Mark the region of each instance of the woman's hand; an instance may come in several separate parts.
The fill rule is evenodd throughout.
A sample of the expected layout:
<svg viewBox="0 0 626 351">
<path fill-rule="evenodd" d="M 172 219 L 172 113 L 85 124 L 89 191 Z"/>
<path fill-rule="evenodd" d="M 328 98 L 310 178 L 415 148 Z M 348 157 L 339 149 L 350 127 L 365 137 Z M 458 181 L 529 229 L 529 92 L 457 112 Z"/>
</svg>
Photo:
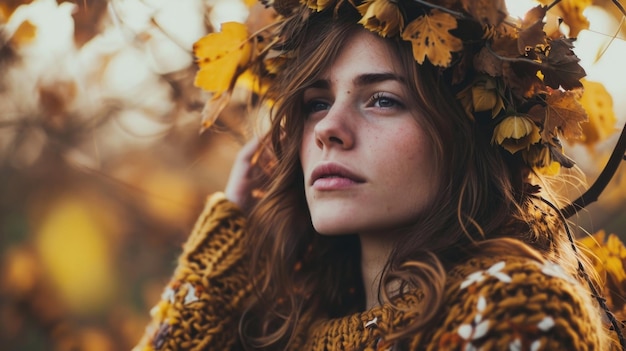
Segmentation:
<svg viewBox="0 0 626 351">
<path fill-rule="evenodd" d="M 260 137 L 254 137 L 243 146 L 235 159 L 225 190 L 225 194 L 227 198 L 238 206 L 244 213 L 248 214 L 250 210 L 255 204 L 257 200 L 253 195 L 254 190 L 262 186 L 263 182 L 267 180 L 263 171 L 258 163 L 253 161 L 260 145 Z"/>
</svg>

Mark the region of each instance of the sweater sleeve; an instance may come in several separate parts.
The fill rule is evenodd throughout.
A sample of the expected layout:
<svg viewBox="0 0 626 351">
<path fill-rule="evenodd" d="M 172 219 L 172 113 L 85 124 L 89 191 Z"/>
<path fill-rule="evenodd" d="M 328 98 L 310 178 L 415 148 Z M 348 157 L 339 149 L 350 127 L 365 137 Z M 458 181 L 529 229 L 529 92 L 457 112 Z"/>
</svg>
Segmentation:
<svg viewBox="0 0 626 351">
<path fill-rule="evenodd" d="M 432 337 L 428 350 L 529 350 L 533 351 L 546 350 L 601 350 L 602 317 L 599 311 L 591 301 L 589 291 L 573 278 L 567 275 L 561 267 L 549 262 L 541 263 L 532 260 L 506 261 L 502 260 L 482 270 L 474 271 L 449 288 L 448 295 L 450 301 L 442 315 L 443 324 Z"/>
<path fill-rule="evenodd" d="M 242 244 L 245 227 L 245 218 L 235 204 L 228 201 L 222 193 L 216 193 L 208 198 L 204 209 L 197 221 L 185 245 L 170 283 L 166 286 L 159 302 L 151 311 L 152 320 L 148 326 L 144 335 L 133 351 L 231 349 L 236 345 L 238 321 L 245 300 L 252 288 L 245 271 L 246 253 Z"/>
</svg>

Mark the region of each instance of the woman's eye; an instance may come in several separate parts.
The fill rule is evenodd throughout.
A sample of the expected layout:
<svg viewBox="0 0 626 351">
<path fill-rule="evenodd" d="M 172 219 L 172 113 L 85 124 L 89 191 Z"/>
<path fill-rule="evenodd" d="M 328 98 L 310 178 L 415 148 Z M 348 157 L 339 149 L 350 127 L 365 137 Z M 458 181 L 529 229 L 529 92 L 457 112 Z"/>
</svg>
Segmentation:
<svg viewBox="0 0 626 351">
<path fill-rule="evenodd" d="M 373 107 L 384 108 L 402 107 L 402 104 L 397 100 L 393 98 L 381 93 L 376 93 L 370 100 L 370 102 Z"/>
<path fill-rule="evenodd" d="M 315 101 L 308 102 L 305 106 L 305 112 L 308 114 L 326 110 L 329 108 L 329 104 L 325 102 L 317 100 L 313 100 Z"/>
</svg>

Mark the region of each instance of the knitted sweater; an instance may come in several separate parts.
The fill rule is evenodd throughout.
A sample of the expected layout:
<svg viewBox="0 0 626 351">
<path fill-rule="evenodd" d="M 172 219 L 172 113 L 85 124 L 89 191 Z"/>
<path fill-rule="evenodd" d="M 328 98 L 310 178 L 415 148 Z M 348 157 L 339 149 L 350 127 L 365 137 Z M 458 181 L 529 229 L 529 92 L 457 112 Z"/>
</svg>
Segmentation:
<svg viewBox="0 0 626 351">
<path fill-rule="evenodd" d="M 472 258 L 448 271 L 443 311 L 427 326 L 403 342 L 402 346 L 412 350 L 598 350 L 601 318 L 597 311 L 590 309 L 582 297 L 590 295 L 588 291 L 556 264 L 539 262 L 526 258 L 500 257 Z M 151 311 L 152 320 L 135 351 L 172 350 L 240 350 L 238 339 L 238 320 L 244 307 L 244 302 L 251 293 L 252 286 L 246 275 L 246 250 L 241 244 L 245 229 L 245 219 L 235 205 L 227 201 L 222 193 L 217 193 L 208 198 L 207 204 L 184 248 L 173 277 L 163 293 L 160 301 Z M 367 311 L 331 320 L 319 320 L 295 339 L 302 342 L 293 346 L 292 350 L 391 350 L 395 348 L 384 340 L 386 335 L 419 319 L 422 294 L 414 292 L 405 295 L 398 304 L 401 310 L 385 304 Z"/>
</svg>

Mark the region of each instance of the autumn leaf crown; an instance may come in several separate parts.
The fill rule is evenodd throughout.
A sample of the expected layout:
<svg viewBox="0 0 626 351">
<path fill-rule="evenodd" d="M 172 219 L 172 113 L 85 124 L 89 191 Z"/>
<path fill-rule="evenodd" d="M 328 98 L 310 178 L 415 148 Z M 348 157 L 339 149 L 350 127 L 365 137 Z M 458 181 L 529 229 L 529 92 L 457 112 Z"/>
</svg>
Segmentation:
<svg viewBox="0 0 626 351">
<path fill-rule="evenodd" d="M 273 7 L 277 14 L 272 24 L 255 33 L 249 33 L 247 25 L 233 22 L 223 24 L 221 32 L 211 34 L 199 40 L 194 47 L 199 67 L 195 84 L 214 94 L 205 109 L 204 127 L 209 126 L 227 103 L 235 84 L 243 83 L 260 91 L 281 68 L 281 60 L 289 59 L 289 52 L 282 43 L 279 35 L 281 23 L 298 15 L 304 22 L 309 14 L 327 11 L 338 15 L 342 7 L 351 7 L 360 14 L 359 24 L 383 37 L 397 37 L 411 43 L 414 59 L 419 64 L 430 64 L 450 73 L 452 84 L 458 84 L 456 96 L 470 119 L 474 120 L 479 115 L 489 115 L 494 126 L 492 142 L 515 154 L 519 153 L 527 165 L 540 172 L 553 174 L 561 167 L 572 167 L 574 163 L 563 154 L 559 138 L 576 139 L 582 136 L 581 122 L 587 121 L 587 114 L 580 102 L 585 72 L 573 50 L 573 39 L 565 36 L 557 25 L 547 28 L 548 11 L 560 4 L 559 0 L 534 7 L 521 20 L 509 16 L 503 0 L 260 0 L 267 7 Z M 576 36 L 581 28 L 580 23 L 567 23 L 570 36 Z M 255 73 L 257 80 L 249 79 Z"/>
</svg>

